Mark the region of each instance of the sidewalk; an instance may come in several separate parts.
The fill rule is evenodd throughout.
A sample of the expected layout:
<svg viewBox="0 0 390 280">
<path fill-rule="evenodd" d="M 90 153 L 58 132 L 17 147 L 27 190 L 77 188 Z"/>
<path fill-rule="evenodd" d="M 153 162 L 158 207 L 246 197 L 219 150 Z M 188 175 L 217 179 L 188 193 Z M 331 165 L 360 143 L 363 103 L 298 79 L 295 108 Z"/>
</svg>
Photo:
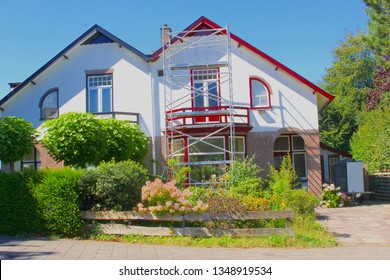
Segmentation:
<svg viewBox="0 0 390 280">
<path fill-rule="evenodd" d="M 333 248 L 307 249 L 265 249 L 261 248 L 243 249 L 215 248 L 202 248 L 186 247 L 166 246 L 144 245 L 109 242 L 103 242 L 83 240 L 71 240 L 63 239 L 59 240 L 37 239 L 21 239 L 5 237 L 0 237 L 0 259 L 17 260 L 23 259 L 34 260 L 128 260 L 132 259 L 137 260 L 171 260 L 175 259 L 182 260 L 390 260 L 390 245 L 341 246 Z"/>
</svg>

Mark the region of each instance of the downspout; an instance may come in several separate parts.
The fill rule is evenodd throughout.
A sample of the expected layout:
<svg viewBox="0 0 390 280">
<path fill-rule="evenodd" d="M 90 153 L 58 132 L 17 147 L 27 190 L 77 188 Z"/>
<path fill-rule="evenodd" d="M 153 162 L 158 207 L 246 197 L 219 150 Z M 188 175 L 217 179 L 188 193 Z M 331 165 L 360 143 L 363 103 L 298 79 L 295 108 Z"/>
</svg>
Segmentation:
<svg viewBox="0 0 390 280">
<path fill-rule="evenodd" d="M 155 132 L 156 127 L 155 122 L 155 107 L 154 109 L 155 103 L 155 97 L 154 84 L 154 80 L 152 72 L 152 62 L 149 62 L 149 67 L 150 71 L 149 75 L 150 75 L 151 86 L 151 90 L 152 112 L 152 147 L 153 167 L 153 174 L 156 175 L 157 171 L 156 153 L 156 149 L 155 138 L 156 137 Z"/>
<path fill-rule="evenodd" d="M 0 117 L 2 117 L 2 112 L 4 112 L 4 110 L 1 106 L 0 109 Z"/>
</svg>

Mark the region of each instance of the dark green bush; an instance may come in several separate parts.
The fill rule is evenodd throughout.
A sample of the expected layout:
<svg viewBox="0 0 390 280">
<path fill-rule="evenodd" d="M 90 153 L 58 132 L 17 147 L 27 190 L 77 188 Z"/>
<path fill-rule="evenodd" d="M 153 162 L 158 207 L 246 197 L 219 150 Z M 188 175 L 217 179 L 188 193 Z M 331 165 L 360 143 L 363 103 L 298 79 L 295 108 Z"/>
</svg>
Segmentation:
<svg viewBox="0 0 390 280">
<path fill-rule="evenodd" d="M 5 173 L 0 172 L 0 234 L 13 235 L 30 233 L 31 234 L 38 234 L 44 231 L 42 220 L 37 212 L 37 207 L 35 198 L 32 192 L 32 188 L 28 183 L 30 175 L 23 175 L 21 172 Z"/>
<path fill-rule="evenodd" d="M 79 233 L 81 228 L 81 221 L 79 214 L 77 184 L 82 171 L 67 169 L 60 170 L 43 170 L 39 171 L 31 170 L 27 170 L 22 172 L 0 173 L 0 233 L 12 235 L 21 234 L 25 235 L 52 234 L 63 236 L 73 236 Z"/>
<path fill-rule="evenodd" d="M 104 163 L 97 167 L 88 171 L 81 176 L 79 185 L 82 196 L 82 210 L 130 210 L 140 202 L 141 198 L 141 189 L 142 187 L 148 179 L 148 172 L 138 163 L 129 160 L 117 163 Z"/>
<path fill-rule="evenodd" d="M 81 231 L 82 223 L 79 213 L 80 212 L 79 203 L 78 182 L 81 175 L 84 171 L 64 168 L 60 170 L 43 170 L 43 179 L 34 186 L 34 195 L 37 201 L 38 211 L 41 218 L 43 219 L 45 228 L 49 234 L 72 236 L 78 235 Z"/>
</svg>

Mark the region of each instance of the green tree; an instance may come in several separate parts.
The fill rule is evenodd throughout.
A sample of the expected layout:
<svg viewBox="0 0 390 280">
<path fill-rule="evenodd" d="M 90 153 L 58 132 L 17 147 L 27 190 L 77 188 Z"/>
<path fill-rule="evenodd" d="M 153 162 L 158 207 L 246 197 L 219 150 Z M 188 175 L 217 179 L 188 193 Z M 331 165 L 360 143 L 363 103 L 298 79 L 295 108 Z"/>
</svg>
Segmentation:
<svg viewBox="0 0 390 280">
<path fill-rule="evenodd" d="M 30 153 L 33 147 L 36 140 L 36 130 L 32 126 L 32 122 L 27 122 L 22 118 L 12 116 L 8 116 L 4 118 L 0 118 L 0 160 L 5 163 L 11 163 L 22 159 L 26 154 Z"/>
<path fill-rule="evenodd" d="M 63 114 L 58 118 L 46 122 L 44 126 L 47 130 L 43 138 L 42 143 L 52 157 L 58 161 L 64 161 L 65 165 L 84 167 L 88 165 L 97 165 L 103 161 L 111 161 L 113 158 L 116 162 L 130 159 L 138 162 L 142 161 L 148 152 L 149 144 L 148 139 L 144 132 L 136 125 L 132 125 L 124 121 L 113 119 L 100 119 L 90 113 L 79 113 L 74 112 Z"/>
<path fill-rule="evenodd" d="M 341 43 L 339 47 L 333 51 L 335 59 L 332 66 L 326 70 L 321 86 L 326 90 L 336 96 L 333 102 L 324 110 L 320 113 L 320 129 L 321 141 L 341 150 L 348 152 L 350 151 L 350 140 L 353 134 L 358 128 L 361 113 L 365 107 L 367 93 L 372 85 L 375 69 L 375 64 L 372 58 L 371 52 L 364 43 L 363 36 L 363 32 L 356 35 L 348 34 L 345 41 Z"/>
<path fill-rule="evenodd" d="M 104 129 L 106 134 L 107 134 L 106 139 L 107 148 L 106 155 L 104 158 L 105 161 L 109 161 L 113 159 L 118 162 L 130 159 L 137 162 L 141 162 L 145 157 L 149 149 L 149 140 L 145 134 L 138 125 L 133 125 L 123 120 L 119 120 L 111 118 L 107 118 L 102 120 Z"/>
<path fill-rule="evenodd" d="M 362 124 L 353 136 L 351 143 L 352 154 L 354 158 L 362 161 L 368 164 L 369 172 L 372 173 L 378 170 L 390 168 L 390 108 L 388 107 L 375 109 L 367 113 L 366 114 Z"/>
<path fill-rule="evenodd" d="M 373 52 L 378 66 L 386 68 L 388 70 L 390 70 L 390 60 L 388 59 L 390 55 L 390 1 L 386 0 L 364 0 L 367 7 L 366 12 L 369 16 L 370 20 L 367 25 L 368 29 L 368 33 L 365 37 L 365 41 L 367 45 Z"/>
<path fill-rule="evenodd" d="M 93 115 L 89 113 L 82 113 L 71 112 L 71 113 L 62 114 L 57 119 L 48 120 L 42 128 L 47 129 L 43 138 L 42 143 L 50 155 L 52 157 L 57 161 L 64 161 L 64 165 L 84 167 L 89 164 L 98 165 L 102 159 L 106 152 L 106 143 L 104 135 L 102 132 L 103 130 L 102 122 Z"/>
</svg>

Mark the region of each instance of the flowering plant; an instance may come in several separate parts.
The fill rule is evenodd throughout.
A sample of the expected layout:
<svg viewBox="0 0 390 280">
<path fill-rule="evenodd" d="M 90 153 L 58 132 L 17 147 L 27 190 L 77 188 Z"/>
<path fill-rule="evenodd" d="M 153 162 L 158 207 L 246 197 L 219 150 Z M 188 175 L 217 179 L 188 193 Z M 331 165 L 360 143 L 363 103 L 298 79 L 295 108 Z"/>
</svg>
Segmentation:
<svg viewBox="0 0 390 280">
<path fill-rule="evenodd" d="M 325 183 L 324 185 L 323 183 L 322 196 L 322 200 L 320 204 L 321 207 L 326 208 L 332 208 L 339 207 L 348 206 L 351 201 L 351 199 L 349 196 L 342 192 L 340 187 L 335 187 L 334 183 L 329 185 Z"/>
<path fill-rule="evenodd" d="M 177 183 L 173 180 L 167 183 L 163 183 L 160 179 L 155 179 L 154 183 L 149 181 L 142 188 L 142 203 L 137 204 L 136 210 L 142 213 L 146 213 L 151 212 L 157 215 L 170 214 L 182 214 L 192 212 L 202 213 L 208 210 L 208 205 L 199 200 L 194 204 L 190 202 L 192 194 L 190 190 L 186 189 L 182 191 L 174 185 Z"/>
</svg>

